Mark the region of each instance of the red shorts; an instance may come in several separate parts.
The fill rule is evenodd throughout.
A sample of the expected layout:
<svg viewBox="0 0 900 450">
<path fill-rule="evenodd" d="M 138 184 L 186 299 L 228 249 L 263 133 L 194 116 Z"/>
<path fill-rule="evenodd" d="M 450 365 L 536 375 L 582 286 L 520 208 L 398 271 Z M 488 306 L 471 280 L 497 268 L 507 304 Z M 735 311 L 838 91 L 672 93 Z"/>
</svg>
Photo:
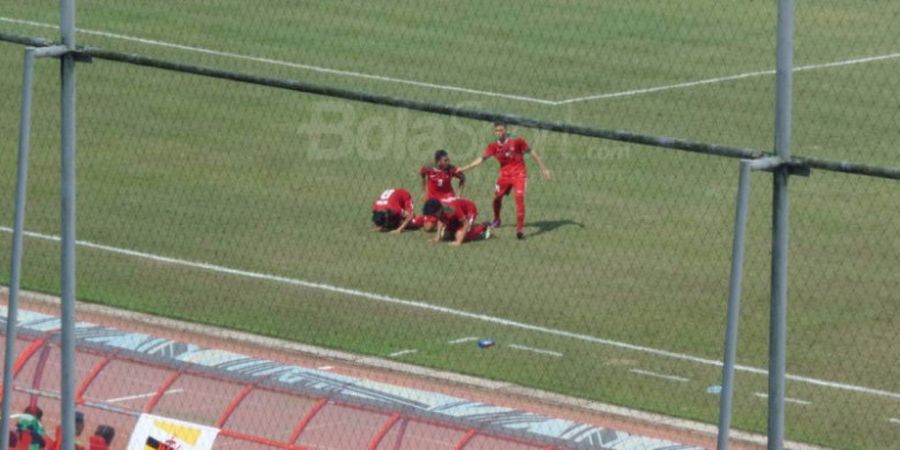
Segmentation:
<svg viewBox="0 0 900 450">
<path fill-rule="evenodd" d="M 527 188 L 527 177 L 521 177 L 509 178 L 507 177 L 501 177 L 497 179 L 495 186 L 495 197 L 501 197 L 509 194 L 512 189 L 516 196 L 524 196 Z"/>
</svg>

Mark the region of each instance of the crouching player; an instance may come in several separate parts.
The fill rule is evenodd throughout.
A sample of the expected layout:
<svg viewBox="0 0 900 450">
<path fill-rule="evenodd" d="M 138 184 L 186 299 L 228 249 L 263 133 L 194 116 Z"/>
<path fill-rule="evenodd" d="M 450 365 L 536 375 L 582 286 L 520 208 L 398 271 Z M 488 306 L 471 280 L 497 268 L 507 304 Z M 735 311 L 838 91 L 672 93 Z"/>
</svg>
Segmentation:
<svg viewBox="0 0 900 450">
<path fill-rule="evenodd" d="M 452 241 L 449 245 L 458 246 L 465 242 L 490 238 L 490 228 L 483 224 L 475 222 L 478 213 L 476 205 L 471 200 L 460 198 L 453 198 L 443 201 L 435 199 L 429 200 L 424 204 L 424 215 L 437 217 L 437 231 L 433 241 L 438 242 L 443 239 Z"/>
<path fill-rule="evenodd" d="M 421 218 L 415 216 L 413 202 L 411 194 L 406 190 L 402 188 L 392 188 L 384 191 L 375 201 L 372 206 L 372 220 L 375 226 L 375 231 L 385 231 L 392 230 L 391 234 L 398 234 L 407 229 L 414 229 L 420 227 L 422 222 Z"/>
</svg>

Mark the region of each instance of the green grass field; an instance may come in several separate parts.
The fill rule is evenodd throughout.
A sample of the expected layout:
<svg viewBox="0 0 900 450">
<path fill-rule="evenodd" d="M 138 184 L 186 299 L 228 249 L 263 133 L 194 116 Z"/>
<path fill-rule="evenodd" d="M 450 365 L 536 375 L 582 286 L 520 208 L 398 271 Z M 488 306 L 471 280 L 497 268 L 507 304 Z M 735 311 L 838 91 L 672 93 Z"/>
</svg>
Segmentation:
<svg viewBox="0 0 900 450">
<path fill-rule="evenodd" d="M 401 360 L 714 424 L 719 400 L 705 389 L 719 383 L 724 326 L 738 161 L 519 129 L 554 172 L 555 181 L 543 183 L 532 166 L 525 243 L 513 239 L 513 203 L 508 199 L 497 239 L 452 250 L 415 231 L 396 237 L 369 232 L 368 207 L 382 189 L 402 185 L 418 193 L 417 169 L 441 146 L 461 165 L 476 156 L 491 139 L 489 124 L 359 104 L 100 61 L 78 67 L 78 226 L 79 246 L 78 295 L 82 300 L 373 355 L 418 349 Z M 775 6 L 766 2 L 528 2 L 410 2 L 265 2 L 265 8 L 233 0 L 172 5 L 79 1 L 80 44 L 423 100 L 766 150 L 773 143 L 773 76 L 763 74 L 678 88 L 674 85 L 769 70 L 774 64 Z M 838 448 L 890 448 L 899 438 L 900 384 L 897 309 L 897 184 L 886 181 L 816 171 L 811 178 L 793 178 L 788 368 L 788 402 L 786 438 Z M 827 67 L 820 65 L 900 52 L 900 36 L 890 32 L 900 8 L 892 2 L 825 2 L 798 5 L 796 65 L 811 67 L 796 74 L 794 154 L 897 166 L 899 57 Z M 28 289 L 58 293 L 59 184 L 57 68 L 43 60 L 38 69 L 27 225 L 26 256 L 23 285 Z M 749 368 L 765 369 L 768 356 L 769 177 L 754 176 L 738 361 Z M 23 48 L 0 43 L 0 169 L 0 226 L 11 227 Z M 751 369 L 738 371 L 734 426 L 764 433 L 766 377 Z M 53 38 L 57 2 L 40 1 L 7 6 L 0 15 L 0 31 Z M 471 173 L 466 191 L 488 220 L 496 167 L 492 161 Z M 473 343 L 447 344 L 463 337 L 494 337 L 497 347 L 481 352 Z M 9 239 L 0 239 L 0 275 L 8 281 Z M 574 99 L 664 86 L 659 91 L 582 101 Z M 313 71 L 298 63 L 351 73 Z M 510 344 L 563 354 L 536 353 Z"/>
</svg>

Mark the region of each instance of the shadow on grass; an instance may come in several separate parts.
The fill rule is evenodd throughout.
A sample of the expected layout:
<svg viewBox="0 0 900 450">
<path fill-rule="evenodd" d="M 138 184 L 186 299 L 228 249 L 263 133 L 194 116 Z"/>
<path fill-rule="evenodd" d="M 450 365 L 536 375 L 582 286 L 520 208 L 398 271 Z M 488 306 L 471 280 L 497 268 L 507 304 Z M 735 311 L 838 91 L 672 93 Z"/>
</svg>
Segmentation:
<svg viewBox="0 0 900 450">
<path fill-rule="evenodd" d="M 561 220 L 548 220 L 529 223 L 526 225 L 537 228 L 537 231 L 532 233 L 526 233 L 526 238 L 535 237 L 545 233 L 552 232 L 562 227 L 569 226 L 576 226 L 583 229 L 585 228 L 584 224 L 566 219 Z"/>
</svg>

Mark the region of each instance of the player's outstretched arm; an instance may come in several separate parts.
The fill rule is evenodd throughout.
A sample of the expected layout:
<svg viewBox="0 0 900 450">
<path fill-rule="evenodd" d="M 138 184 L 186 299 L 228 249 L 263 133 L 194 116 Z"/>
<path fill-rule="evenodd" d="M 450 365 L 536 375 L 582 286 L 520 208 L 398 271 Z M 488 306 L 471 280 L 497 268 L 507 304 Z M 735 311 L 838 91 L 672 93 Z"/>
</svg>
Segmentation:
<svg viewBox="0 0 900 450">
<path fill-rule="evenodd" d="M 474 160 L 465 166 L 460 169 L 463 173 L 464 172 L 473 168 L 476 167 L 484 162 L 484 158 L 483 157 L 479 157 Z"/>
<path fill-rule="evenodd" d="M 407 227 L 414 217 L 414 213 L 404 211 L 405 216 L 404 220 L 399 227 L 391 232 L 391 234 L 399 234 L 403 232 Z"/>
<path fill-rule="evenodd" d="M 470 221 L 466 220 L 461 228 L 457 231 L 455 237 L 454 235 L 455 240 L 449 244 L 452 246 L 460 246 L 464 243 L 465 237 L 469 231 L 471 226 Z"/>
<path fill-rule="evenodd" d="M 437 230 L 435 234 L 434 238 L 432 238 L 432 242 L 440 242 L 444 233 L 445 229 L 445 225 L 440 221 L 438 221 L 437 226 Z"/>
<path fill-rule="evenodd" d="M 552 175 L 551 171 L 547 168 L 536 151 L 532 150 L 528 152 L 532 155 L 532 156 L 538 165 L 544 180 L 548 181 L 552 179 Z"/>
</svg>

